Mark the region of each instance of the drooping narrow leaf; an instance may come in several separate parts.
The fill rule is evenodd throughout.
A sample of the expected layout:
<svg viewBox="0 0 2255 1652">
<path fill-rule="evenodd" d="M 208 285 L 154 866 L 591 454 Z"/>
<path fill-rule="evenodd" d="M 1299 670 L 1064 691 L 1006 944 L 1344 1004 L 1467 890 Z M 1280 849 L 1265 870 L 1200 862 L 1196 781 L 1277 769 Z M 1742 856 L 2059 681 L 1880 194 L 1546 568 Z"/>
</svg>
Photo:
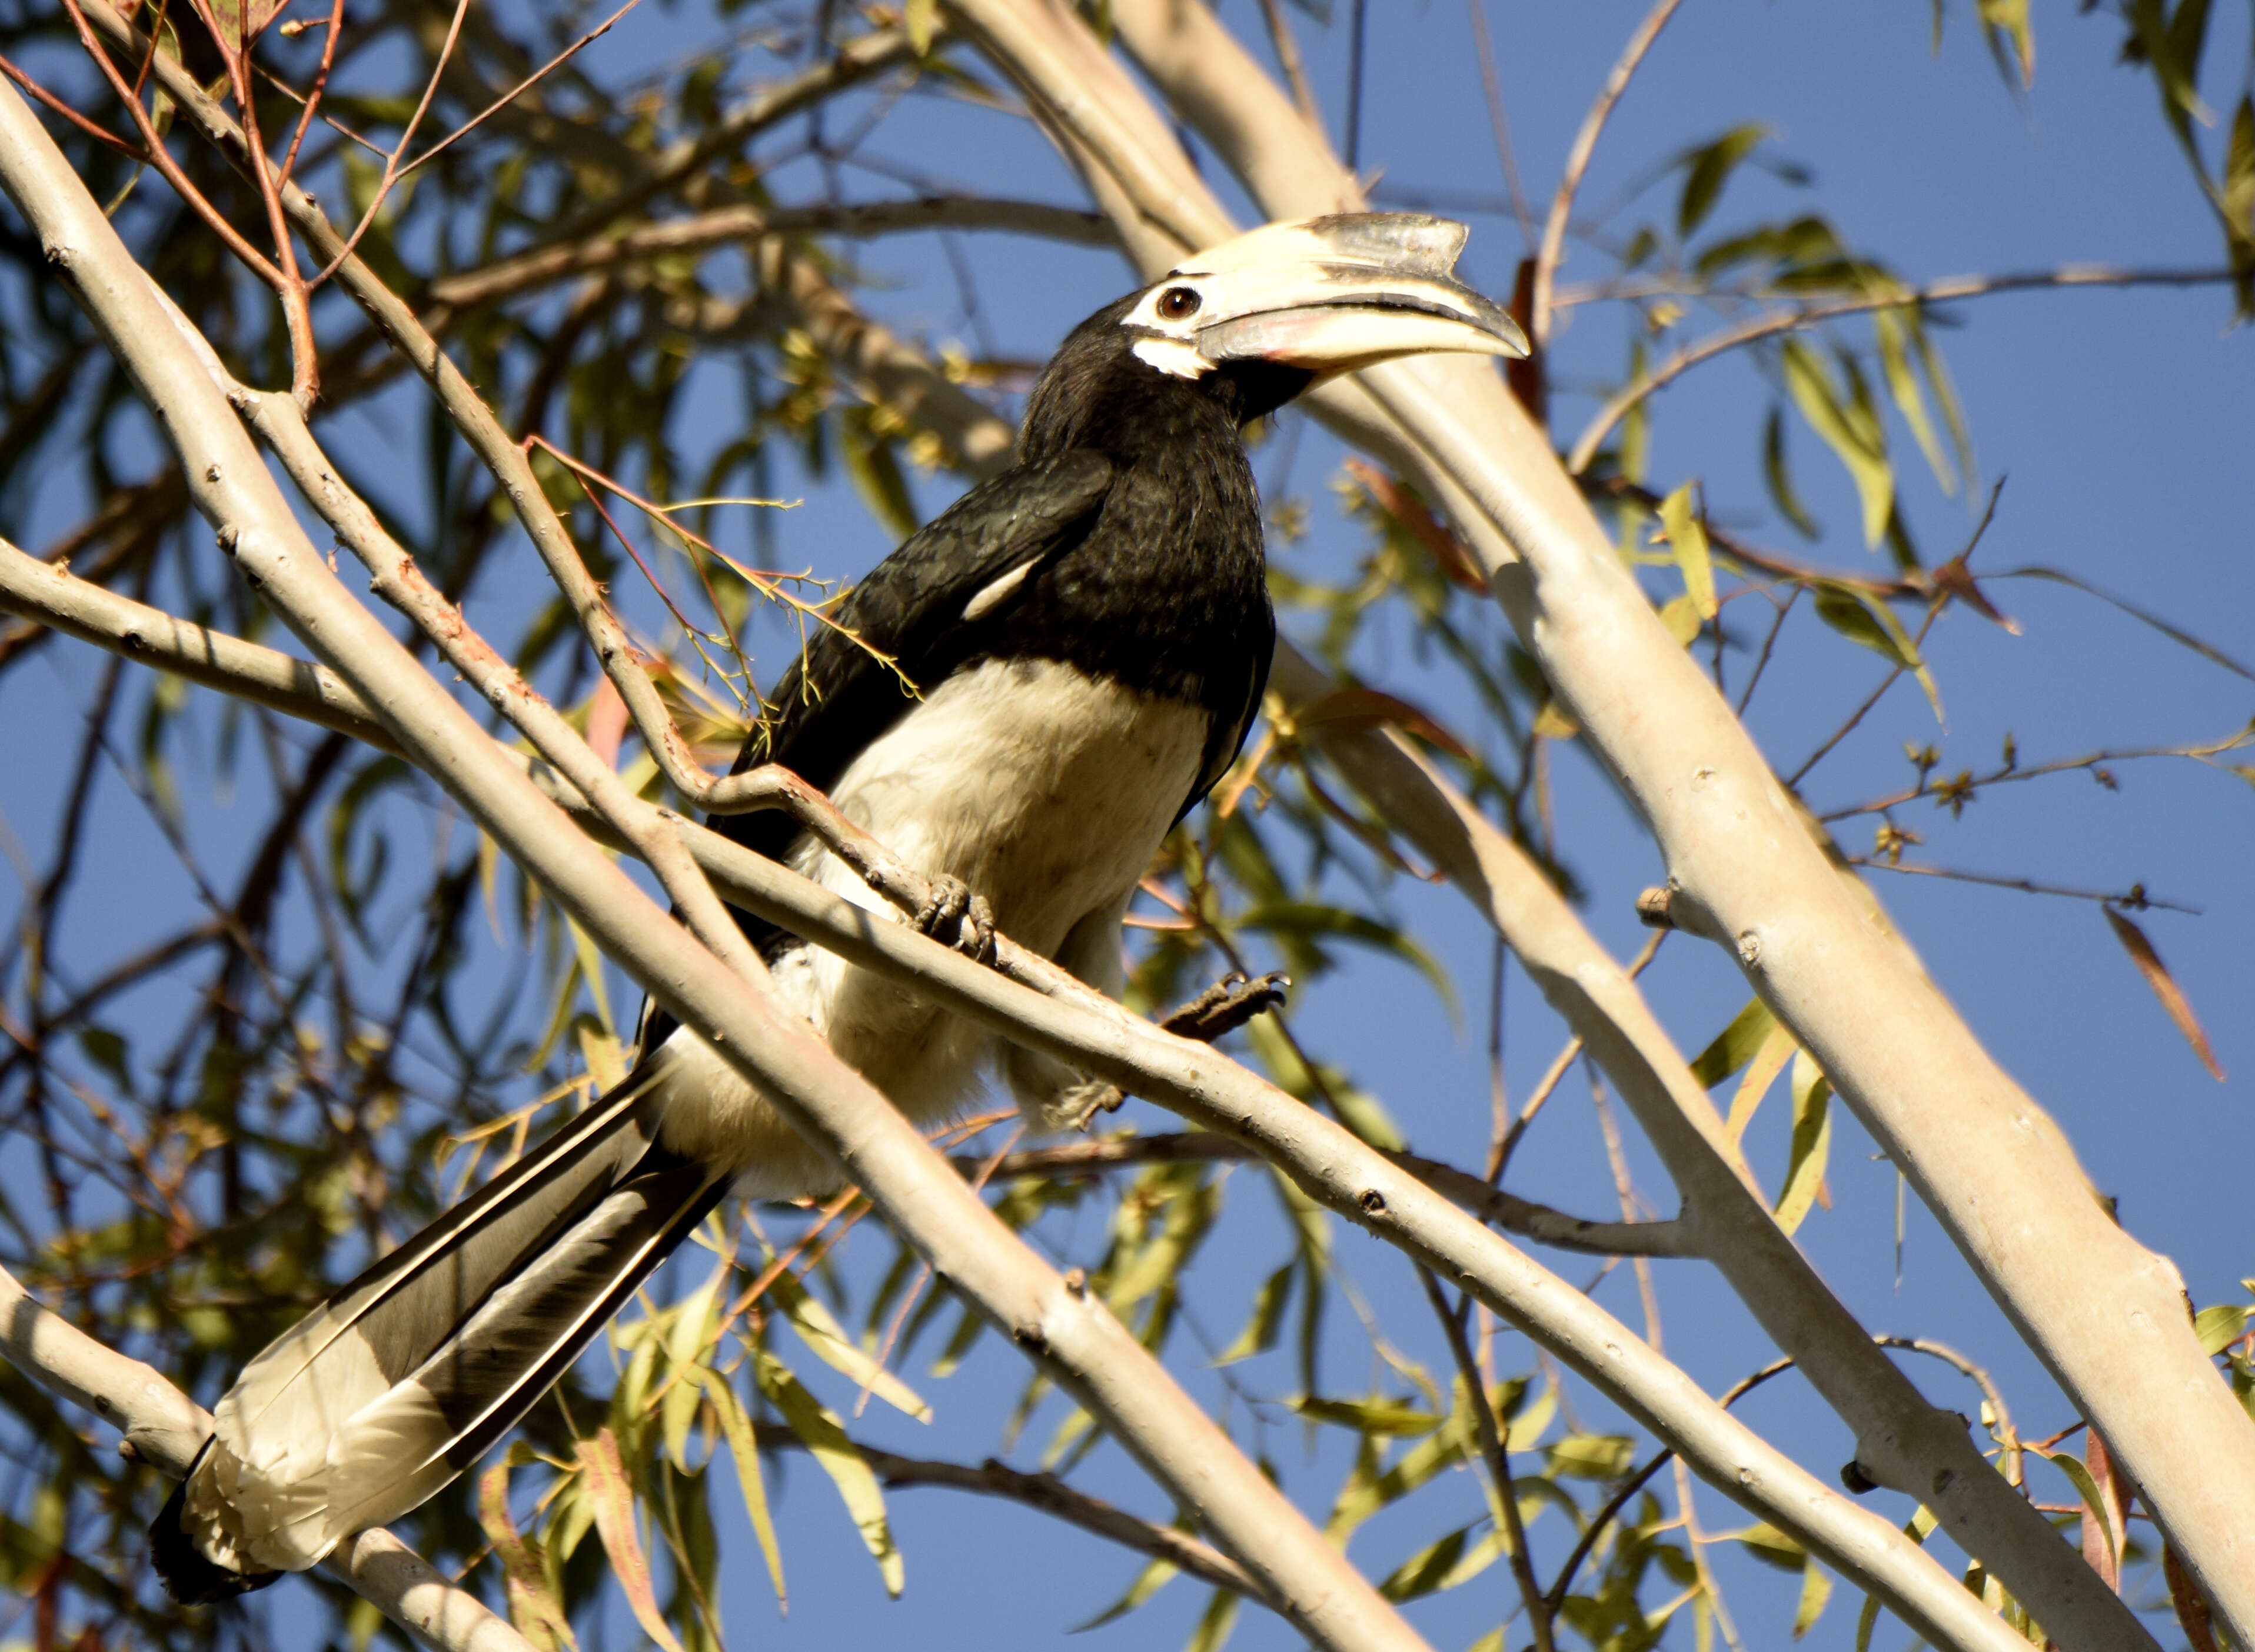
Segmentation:
<svg viewBox="0 0 2255 1652">
<path fill-rule="evenodd" d="M 1685 584 L 1685 592 L 1702 620 L 1713 620 L 1718 610 L 1708 535 L 1693 508 L 1691 483 L 1687 482 L 1665 496 L 1658 510 L 1663 532 Z"/>
<path fill-rule="evenodd" d="M 755 1381 L 832 1480 L 878 1567 L 889 1594 L 898 1597 L 904 1585 L 904 1564 L 891 1534 L 881 1489 L 866 1460 L 847 1436 L 839 1419 L 804 1389 L 787 1367 L 762 1348 L 753 1354 Z"/>
<path fill-rule="evenodd" d="M 1816 1623 L 1830 1599 L 1833 1586 L 1830 1576 L 1814 1557 L 1810 1555 L 1804 1563 L 1802 1586 L 1792 1629 L 1792 1639 L 1801 1640 Z"/>
<path fill-rule="evenodd" d="M 1830 1112 L 1829 1103 L 1831 1086 L 1814 1060 L 1803 1051 L 1795 1056 L 1792 1082 L 1794 1118 L 1788 1167 L 1775 1213 L 1779 1226 L 1788 1235 L 1795 1231 L 1816 1200 L 1823 1181 L 1829 1152 Z"/>
<path fill-rule="evenodd" d="M 2101 907 L 2111 928 L 2158 1000 L 2212 1077 L 2221 1083 L 2226 1077 L 2207 1037 L 2185 994 L 2167 969 L 2140 927 L 2110 906 Z"/>
<path fill-rule="evenodd" d="M 508 1482 L 512 1463 L 505 1460 L 483 1474 L 478 1480 L 480 1522 L 502 1564 L 510 1619 L 529 1641 L 549 1652 L 557 1648 L 577 1648 L 566 1614 L 550 1590 L 546 1567 L 537 1544 L 520 1534 L 508 1507 Z"/>
<path fill-rule="evenodd" d="M 1753 998 L 1693 1061 L 1690 1068 L 1702 1087 L 1711 1088 L 1743 1068 L 1755 1056 L 1777 1025 L 1773 1013 L 1759 998 Z"/>
<path fill-rule="evenodd" d="M 2119 1561 L 2114 1530 L 2108 1516 L 2105 1499 L 2086 1465 L 2071 1452 L 2059 1452 L 2042 1453 L 2071 1480 L 2085 1507 L 2085 1530 L 2088 1533 L 2094 1524 L 2104 1536 L 2103 1556 L 2105 1567 L 2101 1575 L 2109 1578 L 2110 1586 Z M 2092 1546 L 2086 1542 L 2085 1553 L 2088 1558 Z"/>
<path fill-rule="evenodd" d="M 1894 480 L 1883 432 L 1868 407 L 1860 404 L 1852 389 L 1844 396 L 1829 368 L 1813 349 L 1798 340 L 1788 340 L 1782 347 L 1782 366 L 1787 388 L 1805 419 L 1842 460 L 1858 490 L 1866 548 L 1875 548 L 1883 537 L 1894 505 Z"/>
<path fill-rule="evenodd" d="M 827 1308 L 788 1272 L 778 1275 L 769 1286 L 769 1295 L 799 1338 L 818 1357 L 895 1408 L 921 1422 L 931 1421 L 932 1408 L 901 1379 L 882 1366 L 851 1339 Z"/>
<path fill-rule="evenodd" d="M 1763 454 L 1765 480 L 1774 504 L 1790 526 L 1805 538 L 1814 540 L 1820 536 L 1821 527 L 1800 498 L 1792 480 L 1785 442 L 1784 424 L 1781 408 L 1773 406 L 1765 423 Z"/>
<path fill-rule="evenodd" d="M 1769 129 L 1760 124 L 1746 124 L 1732 130 L 1688 155 L 1689 165 L 1678 206 L 1677 231 L 1679 237 L 1689 239 L 1709 216 L 1731 174 L 1769 135 Z"/>
<path fill-rule="evenodd" d="M 1914 311 L 1879 310 L 1873 318 L 1883 371 L 1891 398 L 1904 418 L 1945 494 L 1955 494 L 1957 478 L 1930 416 L 1907 347 L 1907 336 L 1917 325 Z"/>
<path fill-rule="evenodd" d="M 1858 587 L 1828 580 L 1817 583 L 1814 602 L 1818 617 L 1831 629 L 1915 675 L 1939 723 L 1945 720 L 1937 685 L 1915 644 L 1886 602 Z"/>
<path fill-rule="evenodd" d="M 1169 1561 L 1154 1559 L 1142 1571 L 1120 1599 L 1093 1618 L 1074 1627 L 1070 1633 L 1078 1634 L 1102 1627 L 1137 1609 L 1180 1572 L 1179 1568 Z"/>
<path fill-rule="evenodd" d="M 1749 1063 L 1731 1102 L 1725 1124 L 1733 1140 L 1742 1140 L 1760 1103 L 1798 1047 L 1790 1031 L 1773 1020 L 1758 1051 Z"/>
<path fill-rule="evenodd" d="M 594 1523 L 630 1608 L 644 1632 L 669 1652 L 684 1652 L 656 1603 L 651 1572 L 637 1532 L 633 1498 L 614 1434 L 605 1426 L 593 1437 L 576 1441 L 577 1454 L 584 1472 L 587 1493 Z"/>
<path fill-rule="evenodd" d="M 1233 1590 L 1216 1588 L 1191 1637 L 1185 1646 L 1185 1652 L 1219 1652 L 1233 1629 L 1242 1598 Z"/>
<path fill-rule="evenodd" d="M 788 1612 L 788 1600 L 783 1561 L 759 1460 L 755 1428 L 727 1380 L 706 1367 L 698 1372 L 700 1383 L 715 1406 L 735 1469 L 748 1518 L 764 1556 L 781 1611 Z"/>
<path fill-rule="evenodd" d="M 1212 1361 L 1217 1367 L 1232 1364 L 1274 1348 L 1299 1266 L 1296 1257 L 1272 1273 L 1254 1296 L 1252 1313 L 1239 1337 Z"/>
</svg>

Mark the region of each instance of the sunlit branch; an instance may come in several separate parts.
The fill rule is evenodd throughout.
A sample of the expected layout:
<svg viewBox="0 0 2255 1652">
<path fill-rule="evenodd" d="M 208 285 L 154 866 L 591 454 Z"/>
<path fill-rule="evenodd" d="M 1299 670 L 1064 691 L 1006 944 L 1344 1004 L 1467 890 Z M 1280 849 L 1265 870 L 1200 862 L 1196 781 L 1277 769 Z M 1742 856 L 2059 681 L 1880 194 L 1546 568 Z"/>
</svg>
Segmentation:
<svg viewBox="0 0 2255 1652">
<path fill-rule="evenodd" d="M 211 1418 L 154 1368 L 101 1345 L 33 1300 L 13 1277 L 0 1270 L 0 1356 L 51 1395 L 98 1416 L 121 1432 L 120 1453 L 176 1478 L 186 1473 L 211 1430 Z M 376 1529 L 362 1532 L 324 1562 L 321 1568 L 369 1600 L 422 1644 L 446 1652 L 535 1652 L 531 1645 L 472 1595 L 454 1586 L 390 1532 Z"/>
<path fill-rule="evenodd" d="M 787 1121 L 870 1195 L 889 1221 L 994 1326 L 1005 1331 L 1179 1499 L 1200 1508 L 1209 1533 L 1276 1599 L 1295 1626 L 1326 1648 L 1410 1650 L 1423 1643 L 1088 1291 L 1059 1276 L 1014 1236 L 875 1089 L 839 1060 L 811 1030 L 706 948 L 562 816 L 523 774 L 500 760 L 470 715 L 339 582 L 316 553 L 206 367 L 29 108 L 11 92 L 0 94 L 0 182 L 39 234 L 175 444 L 196 500 L 242 575 L 302 639 L 380 712 L 400 743 L 638 984 L 775 1103 Z M 978 965 L 941 948 L 943 955 L 991 979 Z M 1386 1166 L 1407 1199 L 1415 1184 Z"/>
</svg>

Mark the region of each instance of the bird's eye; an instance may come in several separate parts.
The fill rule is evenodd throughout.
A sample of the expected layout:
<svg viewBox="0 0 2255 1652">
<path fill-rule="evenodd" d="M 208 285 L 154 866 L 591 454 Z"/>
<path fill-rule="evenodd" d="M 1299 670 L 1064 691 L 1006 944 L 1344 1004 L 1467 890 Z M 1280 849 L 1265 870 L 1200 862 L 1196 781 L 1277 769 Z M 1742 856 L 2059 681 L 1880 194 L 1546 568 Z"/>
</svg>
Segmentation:
<svg viewBox="0 0 2255 1652">
<path fill-rule="evenodd" d="M 1185 319 L 1196 314 L 1201 306 L 1201 296 L 1194 290 L 1185 287 L 1172 287 L 1162 293 L 1157 302 L 1157 312 L 1162 318 L 1171 320 Z"/>
</svg>

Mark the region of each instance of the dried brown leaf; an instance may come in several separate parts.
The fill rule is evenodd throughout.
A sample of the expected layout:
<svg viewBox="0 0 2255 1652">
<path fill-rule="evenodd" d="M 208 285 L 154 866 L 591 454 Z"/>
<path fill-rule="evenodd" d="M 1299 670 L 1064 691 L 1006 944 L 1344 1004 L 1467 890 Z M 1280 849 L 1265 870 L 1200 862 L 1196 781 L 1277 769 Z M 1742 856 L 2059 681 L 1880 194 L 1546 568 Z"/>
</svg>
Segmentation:
<svg viewBox="0 0 2255 1652">
<path fill-rule="evenodd" d="M 1360 458 L 1350 458 L 1345 463 L 1349 473 L 1383 513 L 1404 528 L 1430 552 L 1446 578 L 1461 588 L 1482 596 L 1487 595 L 1487 582 L 1471 552 L 1402 484 Z"/>
<path fill-rule="evenodd" d="M 607 1426 L 592 1438 L 577 1440 L 577 1453 L 587 1475 L 589 1502 L 598 1531 L 631 1610 L 646 1634 L 669 1652 L 684 1651 L 657 1606 L 650 1568 L 638 1537 L 632 1495 L 615 1436 Z"/>
<path fill-rule="evenodd" d="M 2139 927 L 2111 906 L 2102 908 L 2117 937 L 2161 1004 L 2210 1074 L 2221 1083 L 2227 1076 L 2217 1060 L 2211 1046 L 2188 999 Z"/>
</svg>

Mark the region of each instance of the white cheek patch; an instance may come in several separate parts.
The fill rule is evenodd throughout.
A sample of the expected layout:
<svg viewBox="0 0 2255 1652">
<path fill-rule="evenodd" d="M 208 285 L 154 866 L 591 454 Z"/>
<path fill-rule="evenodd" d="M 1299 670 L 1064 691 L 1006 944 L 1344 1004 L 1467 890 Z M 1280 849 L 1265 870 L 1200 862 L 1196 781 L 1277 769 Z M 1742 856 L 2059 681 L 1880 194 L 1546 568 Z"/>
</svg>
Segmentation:
<svg viewBox="0 0 2255 1652">
<path fill-rule="evenodd" d="M 1149 366 L 1170 375 L 1194 381 L 1212 372 L 1213 365 L 1196 346 L 1183 340 L 1163 338 L 1148 338 L 1138 340 L 1132 347 L 1132 353 Z"/>
</svg>

